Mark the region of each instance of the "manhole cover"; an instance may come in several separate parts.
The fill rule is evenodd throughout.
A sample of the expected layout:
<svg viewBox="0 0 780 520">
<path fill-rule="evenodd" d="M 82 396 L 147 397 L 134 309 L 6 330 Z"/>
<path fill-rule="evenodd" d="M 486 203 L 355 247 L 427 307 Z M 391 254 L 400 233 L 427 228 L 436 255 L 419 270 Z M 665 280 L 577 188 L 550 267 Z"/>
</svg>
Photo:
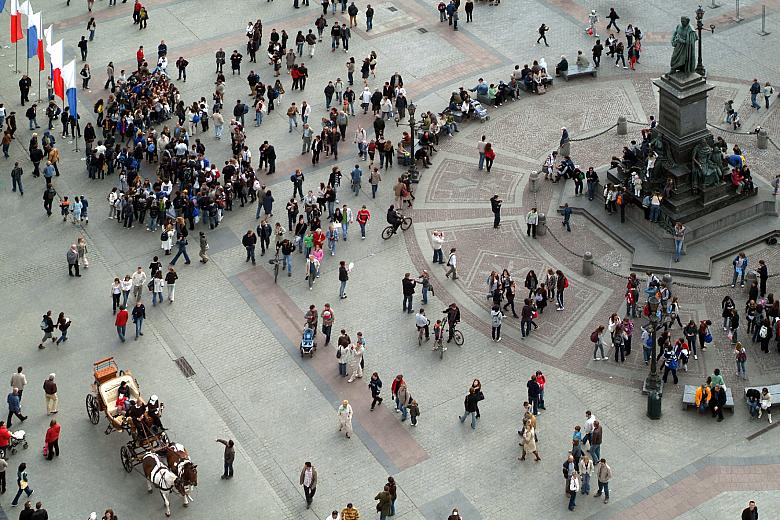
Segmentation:
<svg viewBox="0 0 780 520">
<path fill-rule="evenodd" d="M 424 34 L 428 32 L 428 30 L 424 28 L 418 28 L 418 32 L 421 32 L 419 33 Z"/>
</svg>

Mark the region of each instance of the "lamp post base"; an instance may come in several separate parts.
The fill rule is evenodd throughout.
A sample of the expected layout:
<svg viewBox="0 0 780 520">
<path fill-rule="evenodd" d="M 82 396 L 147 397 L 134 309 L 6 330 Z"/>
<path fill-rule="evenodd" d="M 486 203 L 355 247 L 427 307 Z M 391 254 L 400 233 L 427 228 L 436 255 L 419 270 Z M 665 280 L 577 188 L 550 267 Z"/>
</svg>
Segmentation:
<svg viewBox="0 0 780 520">
<path fill-rule="evenodd" d="M 659 376 L 650 374 L 646 378 L 643 382 L 642 390 L 642 394 L 646 395 L 651 393 L 651 392 L 655 391 L 662 395 L 663 391 L 663 382 Z"/>
</svg>

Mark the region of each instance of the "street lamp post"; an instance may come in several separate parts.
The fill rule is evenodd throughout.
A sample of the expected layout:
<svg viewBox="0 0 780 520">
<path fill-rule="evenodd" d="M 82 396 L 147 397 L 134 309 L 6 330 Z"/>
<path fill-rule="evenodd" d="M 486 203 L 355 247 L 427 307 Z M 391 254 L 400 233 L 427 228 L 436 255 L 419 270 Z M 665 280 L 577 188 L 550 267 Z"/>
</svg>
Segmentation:
<svg viewBox="0 0 780 520">
<path fill-rule="evenodd" d="M 661 324 L 658 315 L 659 300 L 655 295 L 651 295 L 647 301 L 649 316 L 650 337 L 652 344 L 651 349 L 650 372 L 646 378 L 643 386 L 643 393 L 648 394 L 647 416 L 651 419 L 656 420 L 661 418 L 661 407 L 662 385 L 657 368 L 657 342 L 656 333 Z"/>
<path fill-rule="evenodd" d="M 417 122 L 415 118 L 416 106 L 412 101 L 407 108 L 409 115 L 409 122 L 411 142 L 411 165 L 408 171 L 411 182 L 415 183 L 419 182 L 420 173 L 416 167 L 415 151 L 416 129 L 416 124 Z"/>
<path fill-rule="evenodd" d="M 704 77 L 706 76 L 706 70 L 703 65 L 702 58 L 702 30 L 704 29 L 703 18 L 705 13 L 700 4 L 695 12 L 696 20 L 696 29 L 698 33 L 698 50 L 697 65 L 695 69 L 696 73 Z M 713 33 L 714 33 L 715 26 L 711 24 L 708 29 Z"/>
<path fill-rule="evenodd" d="M 660 391 L 660 378 L 658 373 L 656 360 L 657 354 L 657 341 L 656 334 L 657 330 L 660 326 L 659 319 L 657 313 L 660 302 L 655 295 L 651 295 L 647 301 L 649 309 L 649 322 L 652 344 L 652 354 L 650 362 L 650 372 L 645 381 L 645 389 L 647 393 L 655 391 Z"/>
</svg>

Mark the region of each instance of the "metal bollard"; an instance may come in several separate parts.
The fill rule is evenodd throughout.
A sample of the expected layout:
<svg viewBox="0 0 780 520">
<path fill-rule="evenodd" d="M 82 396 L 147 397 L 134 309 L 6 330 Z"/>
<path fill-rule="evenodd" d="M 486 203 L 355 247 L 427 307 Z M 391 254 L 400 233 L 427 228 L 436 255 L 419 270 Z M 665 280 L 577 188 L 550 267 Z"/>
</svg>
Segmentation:
<svg viewBox="0 0 780 520">
<path fill-rule="evenodd" d="M 546 236 L 546 215 L 543 213 L 539 213 L 538 218 L 538 222 L 536 232 L 537 236 Z"/>
<path fill-rule="evenodd" d="M 593 257 L 592 252 L 586 251 L 584 254 L 582 264 L 582 274 L 585 276 L 592 276 L 594 273 Z"/>
<path fill-rule="evenodd" d="M 529 190 L 532 194 L 538 192 L 539 188 L 539 182 L 540 172 L 536 171 L 532 171 L 529 177 Z"/>
<path fill-rule="evenodd" d="M 757 135 L 757 147 L 760 149 L 767 149 L 768 145 L 768 134 L 766 130 L 762 128 Z"/>
<path fill-rule="evenodd" d="M 618 117 L 617 126 L 617 135 L 627 135 L 627 120 L 625 116 L 620 116 Z"/>
</svg>

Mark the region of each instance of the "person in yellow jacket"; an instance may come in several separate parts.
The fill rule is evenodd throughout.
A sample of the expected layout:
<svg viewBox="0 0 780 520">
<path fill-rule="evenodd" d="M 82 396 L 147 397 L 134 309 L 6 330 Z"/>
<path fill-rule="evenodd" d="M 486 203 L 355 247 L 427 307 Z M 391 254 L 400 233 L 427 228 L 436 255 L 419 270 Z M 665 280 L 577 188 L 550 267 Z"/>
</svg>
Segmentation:
<svg viewBox="0 0 780 520">
<path fill-rule="evenodd" d="M 695 403 L 697 408 L 700 413 L 703 413 L 707 409 L 711 396 L 711 392 L 710 388 L 706 384 L 702 384 L 696 389 L 695 396 Z"/>
</svg>

